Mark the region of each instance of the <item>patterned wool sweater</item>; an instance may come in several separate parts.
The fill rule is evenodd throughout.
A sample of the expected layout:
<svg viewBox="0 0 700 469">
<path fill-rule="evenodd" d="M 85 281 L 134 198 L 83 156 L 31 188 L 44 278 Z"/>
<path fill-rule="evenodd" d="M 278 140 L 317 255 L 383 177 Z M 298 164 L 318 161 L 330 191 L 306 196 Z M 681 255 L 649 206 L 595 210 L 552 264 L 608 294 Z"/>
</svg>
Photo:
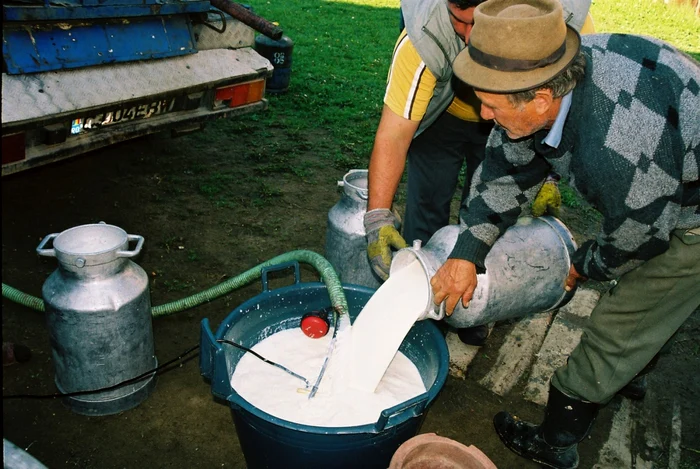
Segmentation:
<svg viewBox="0 0 700 469">
<path fill-rule="evenodd" d="M 598 280 L 614 279 L 668 249 L 671 234 L 674 230 L 700 227 L 700 185 L 698 175 L 700 163 L 700 66 L 667 44 L 654 39 L 620 34 L 583 35 L 582 48 L 587 60 L 585 78 L 575 87 L 560 146 L 556 150 L 540 143 L 548 131 L 543 129 L 527 139 L 509 140 L 503 128 L 496 126 L 489 137 L 485 161 L 476 172 L 467 204 L 460 211 L 462 231 L 449 258 L 467 259 L 482 267 L 487 253 L 495 241 L 528 208 L 549 172 L 553 170 L 569 180 L 570 184 L 603 215 L 602 229 L 596 238 L 581 245 L 572 259 L 579 274 Z"/>
</svg>

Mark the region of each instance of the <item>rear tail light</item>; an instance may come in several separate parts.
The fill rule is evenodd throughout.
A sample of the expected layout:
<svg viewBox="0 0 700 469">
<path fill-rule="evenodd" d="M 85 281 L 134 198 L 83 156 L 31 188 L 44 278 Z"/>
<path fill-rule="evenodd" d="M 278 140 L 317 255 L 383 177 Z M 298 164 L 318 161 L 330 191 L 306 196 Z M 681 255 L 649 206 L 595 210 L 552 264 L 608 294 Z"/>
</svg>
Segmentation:
<svg viewBox="0 0 700 469">
<path fill-rule="evenodd" d="M 214 108 L 225 107 L 232 108 L 256 102 L 263 99 L 265 87 L 265 79 L 255 81 L 237 84 L 219 88 L 216 89 L 215 96 Z"/>
<path fill-rule="evenodd" d="M 24 160 L 26 156 L 25 151 L 26 147 L 25 138 L 25 132 L 21 132 L 2 136 L 2 163 L 3 165 L 14 162 Z"/>
</svg>

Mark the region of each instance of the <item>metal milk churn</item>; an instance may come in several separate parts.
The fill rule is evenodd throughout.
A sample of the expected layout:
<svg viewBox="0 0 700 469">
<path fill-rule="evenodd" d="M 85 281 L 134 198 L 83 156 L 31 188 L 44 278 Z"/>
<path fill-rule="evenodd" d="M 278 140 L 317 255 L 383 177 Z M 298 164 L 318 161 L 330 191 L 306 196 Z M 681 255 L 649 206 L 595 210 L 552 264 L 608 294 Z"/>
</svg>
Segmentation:
<svg viewBox="0 0 700 469">
<path fill-rule="evenodd" d="M 129 259 L 140 253 L 145 238 L 137 235 L 128 235 L 121 227 L 101 223 L 78 226 L 59 233 L 48 234 L 37 247 L 37 254 L 57 258 L 60 267 L 51 274 L 44 284 L 42 290 L 55 370 L 55 383 L 61 393 L 103 389 L 140 376 L 157 367 L 154 347 L 148 277 L 145 271 Z M 115 414 L 135 407 L 148 397 L 155 385 L 155 375 L 151 373 L 136 381 L 109 390 L 66 397 L 65 402 L 75 413 L 93 416 Z M 134 250 L 129 250 L 129 242 L 136 242 Z M 46 247 L 51 240 L 54 247 Z"/>
<path fill-rule="evenodd" d="M 332 207 L 328 214 L 326 237 L 325 256 L 335 269 L 341 282 L 364 286 L 375 289 L 381 285 L 381 280 L 373 273 L 367 254 L 367 245 L 363 220 L 367 205 L 368 193 L 368 170 L 350 170 L 338 184 L 343 190 L 341 198 L 336 205 Z"/>
<path fill-rule="evenodd" d="M 440 319 L 444 317 L 446 322 L 456 328 L 465 328 L 543 311 L 548 311 L 565 305 L 573 297 L 574 291 L 566 292 L 564 288 L 571 264 L 571 257 L 577 247 L 572 235 L 563 223 L 554 217 L 544 216 L 538 218 L 522 217 L 495 242 L 485 259 L 485 273 L 477 275 L 478 284 L 468 307 L 464 308 L 460 301 L 451 316 L 444 316 L 444 302 L 438 307 L 433 302 L 432 287 L 422 318 Z M 400 250 L 394 257 L 390 270 L 390 275 L 416 261 L 420 261 L 427 284 L 444 263 L 455 245 L 460 232 L 460 225 L 449 225 L 438 230 L 423 248 L 419 240 L 411 247 Z"/>
</svg>

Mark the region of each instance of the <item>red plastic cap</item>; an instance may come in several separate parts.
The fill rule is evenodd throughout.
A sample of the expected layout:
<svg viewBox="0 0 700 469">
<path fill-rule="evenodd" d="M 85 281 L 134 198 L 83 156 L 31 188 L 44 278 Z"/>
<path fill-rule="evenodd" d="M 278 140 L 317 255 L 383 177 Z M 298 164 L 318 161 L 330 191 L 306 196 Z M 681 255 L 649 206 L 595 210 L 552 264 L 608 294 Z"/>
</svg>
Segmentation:
<svg viewBox="0 0 700 469">
<path fill-rule="evenodd" d="M 302 318 L 301 323 L 301 328 L 305 335 L 311 338 L 320 338 L 326 335 L 329 329 L 329 325 L 327 321 L 317 316 L 311 315 L 307 315 Z"/>
</svg>

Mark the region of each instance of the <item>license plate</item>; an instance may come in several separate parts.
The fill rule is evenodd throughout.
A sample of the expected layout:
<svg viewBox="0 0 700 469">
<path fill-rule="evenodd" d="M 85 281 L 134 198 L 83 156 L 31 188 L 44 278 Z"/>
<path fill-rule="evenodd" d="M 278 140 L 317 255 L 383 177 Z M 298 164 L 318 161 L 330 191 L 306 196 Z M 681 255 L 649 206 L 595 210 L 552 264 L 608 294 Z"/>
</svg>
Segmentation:
<svg viewBox="0 0 700 469">
<path fill-rule="evenodd" d="M 143 104 L 124 107 L 94 115 L 94 116 L 85 118 L 75 119 L 71 122 L 71 134 L 75 135 L 99 129 L 103 127 L 140 119 L 143 119 L 167 113 L 173 110 L 175 103 L 175 98 L 170 98 Z"/>
</svg>

